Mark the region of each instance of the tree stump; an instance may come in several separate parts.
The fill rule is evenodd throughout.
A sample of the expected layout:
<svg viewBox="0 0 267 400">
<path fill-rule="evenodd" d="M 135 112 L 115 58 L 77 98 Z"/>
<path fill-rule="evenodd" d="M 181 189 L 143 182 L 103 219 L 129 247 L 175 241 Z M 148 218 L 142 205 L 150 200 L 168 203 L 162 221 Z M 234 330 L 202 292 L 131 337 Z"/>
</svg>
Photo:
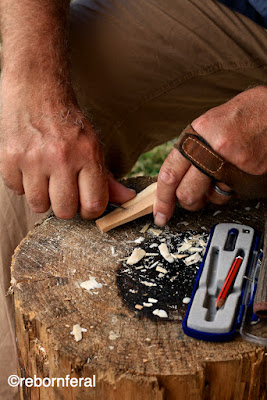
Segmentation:
<svg viewBox="0 0 267 400">
<path fill-rule="evenodd" d="M 51 215 L 36 226 L 21 243 L 14 254 L 12 268 L 12 284 L 14 292 L 19 371 L 20 377 L 63 378 L 69 374 L 71 378 L 96 377 L 95 387 L 64 387 L 60 386 L 48 387 L 20 387 L 20 399 L 50 399 L 141 400 L 195 400 L 202 399 L 217 400 L 266 399 L 267 377 L 266 353 L 264 348 L 245 342 L 237 335 L 234 341 L 224 343 L 215 343 L 198 341 L 184 335 L 180 320 L 153 320 L 139 315 L 138 310 L 130 309 L 121 298 L 117 285 L 117 269 L 120 264 L 118 260 L 125 257 L 136 245 L 130 242 L 143 235 L 139 231 L 148 222 L 153 223 L 151 215 L 117 228 L 105 234 L 99 232 L 93 221 L 83 221 L 78 217 L 68 221 L 61 221 Z M 228 206 L 209 205 L 206 209 L 199 212 L 191 213 L 177 207 L 175 214 L 168 226 L 169 231 L 174 232 L 191 229 L 208 232 L 213 224 L 223 222 L 241 222 L 263 231 L 266 202 L 232 200 Z M 136 178 L 127 180 L 127 185 L 140 191 L 153 181 L 149 178 Z M 80 283 L 93 277 L 102 284 L 101 288 L 88 291 L 80 287 Z M 75 323 L 86 329 L 80 341 L 76 342 L 70 333 Z"/>
</svg>

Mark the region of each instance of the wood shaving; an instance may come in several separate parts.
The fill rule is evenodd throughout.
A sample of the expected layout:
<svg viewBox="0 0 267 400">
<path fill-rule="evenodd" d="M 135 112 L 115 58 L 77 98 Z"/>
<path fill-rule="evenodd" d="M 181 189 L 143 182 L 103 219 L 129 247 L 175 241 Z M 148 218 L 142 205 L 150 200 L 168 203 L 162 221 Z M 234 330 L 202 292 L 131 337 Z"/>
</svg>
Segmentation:
<svg viewBox="0 0 267 400">
<path fill-rule="evenodd" d="M 190 247 L 188 250 L 189 253 L 201 252 L 203 249 L 202 247 Z"/>
<path fill-rule="evenodd" d="M 120 334 L 113 332 L 115 331 L 110 331 L 109 334 L 109 340 L 113 340 L 111 341 L 118 339 L 120 336 Z"/>
<path fill-rule="evenodd" d="M 190 300 L 191 300 L 190 297 L 186 297 L 181 301 L 185 304 L 189 304 Z"/>
<path fill-rule="evenodd" d="M 141 237 L 137 238 L 135 241 L 134 239 L 134 243 L 140 244 L 141 243 L 146 239 L 144 237 Z"/>
<path fill-rule="evenodd" d="M 150 225 L 150 223 L 147 223 L 147 224 L 143 226 L 141 230 L 138 232 L 142 233 L 146 233 Z"/>
<path fill-rule="evenodd" d="M 195 253 L 190 256 L 184 259 L 185 264 L 188 266 L 192 264 L 196 263 L 201 260 L 202 257 L 201 257 L 199 253 Z"/>
<path fill-rule="evenodd" d="M 213 215 L 213 216 L 217 216 L 219 214 L 223 212 L 220 210 L 218 210 L 214 212 Z"/>
<path fill-rule="evenodd" d="M 74 324 L 76 325 L 73 325 L 73 330 L 69 333 L 74 336 L 74 340 L 77 342 L 82 340 L 82 334 L 83 332 L 87 332 L 87 329 L 83 328 L 78 324 Z"/>
<path fill-rule="evenodd" d="M 144 237 L 140 237 L 132 241 L 127 241 L 127 243 L 133 243 L 140 244 L 146 239 Z"/>
<path fill-rule="evenodd" d="M 154 304 L 150 303 L 143 302 L 143 306 L 145 307 L 149 307 L 154 306 L 152 305 Z"/>
<path fill-rule="evenodd" d="M 158 247 L 158 244 L 157 243 L 153 243 L 148 247 L 153 248 Z"/>
<path fill-rule="evenodd" d="M 148 231 L 148 233 L 151 233 L 156 236 L 160 236 L 163 231 L 158 229 L 150 228 Z"/>
<path fill-rule="evenodd" d="M 151 303 L 156 303 L 159 301 L 156 299 L 152 298 L 148 298 L 148 302 Z"/>
<path fill-rule="evenodd" d="M 158 285 L 152 282 L 144 281 L 139 282 L 144 285 L 149 287 L 156 286 Z"/>
<path fill-rule="evenodd" d="M 138 304 L 136 304 L 135 307 L 136 309 L 141 310 L 143 309 L 143 306 Z"/>
<path fill-rule="evenodd" d="M 177 252 L 178 250 L 178 253 L 187 251 L 191 246 L 192 248 L 192 244 L 190 243 L 184 243 L 182 246 L 178 247 Z"/>
<path fill-rule="evenodd" d="M 170 254 L 176 259 L 181 259 L 189 256 L 187 255 L 189 254 L 172 254 L 174 253 Z"/>
<path fill-rule="evenodd" d="M 164 274 L 168 273 L 168 271 L 164 268 L 160 266 L 157 266 L 156 269 L 156 271 L 160 272 Z"/>
<path fill-rule="evenodd" d="M 170 263 L 173 263 L 174 262 L 174 258 L 171 255 L 168 248 L 166 243 L 161 243 L 159 247 L 160 254 L 161 254 L 164 259 Z"/>
<path fill-rule="evenodd" d="M 153 312 L 153 314 L 161 318 L 168 318 L 168 315 L 166 311 L 161 309 L 155 309 Z"/>
<path fill-rule="evenodd" d="M 159 262 L 160 261 L 157 261 L 151 265 L 150 268 L 154 268 Z"/>
<path fill-rule="evenodd" d="M 89 280 L 85 281 L 80 284 L 81 287 L 89 291 L 95 289 L 97 289 L 102 288 L 102 284 L 97 282 L 95 277 L 90 277 Z"/>
<path fill-rule="evenodd" d="M 139 262 L 146 254 L 146 253 L 143 249 L 139 248 L 135 248 L 130 257 L 128 258 L 126 263 L 129 265 L 133 265 Z"/>
<path fill-rule="evenodd" d="M 199 240 L 199 244 L 204 247 L 206 247 L 206 244 L 202 238 L 200 239 Z"/>
</svg>

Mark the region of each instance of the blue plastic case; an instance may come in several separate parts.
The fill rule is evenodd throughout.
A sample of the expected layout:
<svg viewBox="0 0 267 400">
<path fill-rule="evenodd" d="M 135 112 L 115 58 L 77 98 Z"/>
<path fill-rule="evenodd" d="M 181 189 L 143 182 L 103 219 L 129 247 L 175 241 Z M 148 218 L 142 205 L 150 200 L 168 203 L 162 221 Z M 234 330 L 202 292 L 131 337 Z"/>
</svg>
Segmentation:
<svg viewBox="0 0 267 400">
<path fill-rule="evenodd" d="M 212 227 L 205 254 L 197 275 L 190 302 L 187 309 L 186 315 L 182 322 L 183 330 L 185 334 L 194 338 L 207 341 L 220 342 L 228 341 L 232 339 L 241 323 L 245 307 L 243 300 L 247 279 L 245 279 L 248 275 L 252 276 L 251 272 L 256 266 L 260 250 L 260 241 L 261 235 L 252 228 L 248 226 L 237 224 L 227 223 L 216 225 Z M 237 253 L 241 248 L 245 253 L 244 260 L 240 268 L 231 292 L 227 298 L 224 306 L 221 310 L 214 309 L 216 298 L 222 286 L 230 268 L 232 261 Z M 217 256 L 216 269 L 214 266 L 215 262 L 211 255 L 215 248 L 217 252 Z"/>
</svg>

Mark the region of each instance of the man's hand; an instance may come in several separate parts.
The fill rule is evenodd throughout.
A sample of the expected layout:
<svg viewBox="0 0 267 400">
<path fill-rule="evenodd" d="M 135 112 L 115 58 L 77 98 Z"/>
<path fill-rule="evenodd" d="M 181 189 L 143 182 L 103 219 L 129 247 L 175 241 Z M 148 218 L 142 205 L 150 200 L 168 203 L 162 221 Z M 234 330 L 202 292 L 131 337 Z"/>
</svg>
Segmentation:
<svg viewBox="0 0 267 400">
<path fill-rule="evenodd" d="M 33 211 L 39 213 L 47 211 L 51 203 L 53 211 L 57 217 L 65 219 L 72 218 L 80 206 L 80 215 L 84 218 L 89 219 L 97 217 L 104 211 L 109 199 L 115 203 L 122 203 L 134 197 L 134 192 L 127 189 L 114 180 L 105 168 L 102 150 L 95 133 L 89 122 L 85 119 L 77 107 L 72 104 L 68 106 L 61 104 L 41 104 L 42 95 L 37 89 L 35 97 L 28 96 L 26 91 L 22 94 L 4 84 L 2 88 L 2 94 L 3 106 L 0 123 L 0 171 L 7 186 L 18 194 L 25 194 L 29 204 Z"/>
<path fill-rule="evenodd" d="M 267 173 L 267 86 L 260 86 L 244 92 L 238 95 L 226 103 L 209 111 L 192 122 L 192 127 L 206 140 L 217 153 L 240 169 L 250 174 L 259 175 Z M 172 216 L 177 198 L 182 207 L 192 211 L 198 210 L 204 206 L 207 200 L 217 204 L 222 204 L 228 201 L 231 196 L 221 196 L 216 192 L 211 184 L 211 179 L 202 173 L 196 168 L 174 148 L 164 162 L 159 172 L 157 194 L 154 206 L 154 213 L 155 223 L 160 226 L 164 226 Z M 224 184 L 220 183 L 220 188 L 226 191 L 230 189 Z"/>
<path fill-rule="evenodd" d="M 79 110 L 70 82 L 67 39 L 68 31 L 69 0 L 14 0 L 11 4 L 10 0 L 0 0 L 0 19 L 3 49 L 1 92 L 0 149 L 0 171 L 7 186 L 19 194 L 25 193 L 32 210 L 36 212 L 45 212 L 50 205 L 58 218 L 72 218 L 80 207 L 80 216 L 90 219 L 99 216 L 104 210 L 109 199 L 115 203 L 122 203 L 134 197 L 135 193 L 127 189 L 114 180 L 105 169 L 102 150 L 92 127 Z"/>
</svg>

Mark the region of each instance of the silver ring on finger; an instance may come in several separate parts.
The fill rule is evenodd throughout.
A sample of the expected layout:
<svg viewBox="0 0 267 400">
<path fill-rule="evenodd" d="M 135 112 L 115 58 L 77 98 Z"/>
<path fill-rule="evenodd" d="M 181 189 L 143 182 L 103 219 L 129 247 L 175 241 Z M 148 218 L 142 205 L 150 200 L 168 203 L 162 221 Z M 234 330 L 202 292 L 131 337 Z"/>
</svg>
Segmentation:
<svg viewBox="0 0 267 400">
<path fill-rule="evenodd" d="M 232 191 L 234 190 L 226 191 L 222 189 L 215 183 L 213 183 L 214 190 L 219 194 L 223 196 L 230 196 L 234 194 L 234 191 Z"/>
</svg>

